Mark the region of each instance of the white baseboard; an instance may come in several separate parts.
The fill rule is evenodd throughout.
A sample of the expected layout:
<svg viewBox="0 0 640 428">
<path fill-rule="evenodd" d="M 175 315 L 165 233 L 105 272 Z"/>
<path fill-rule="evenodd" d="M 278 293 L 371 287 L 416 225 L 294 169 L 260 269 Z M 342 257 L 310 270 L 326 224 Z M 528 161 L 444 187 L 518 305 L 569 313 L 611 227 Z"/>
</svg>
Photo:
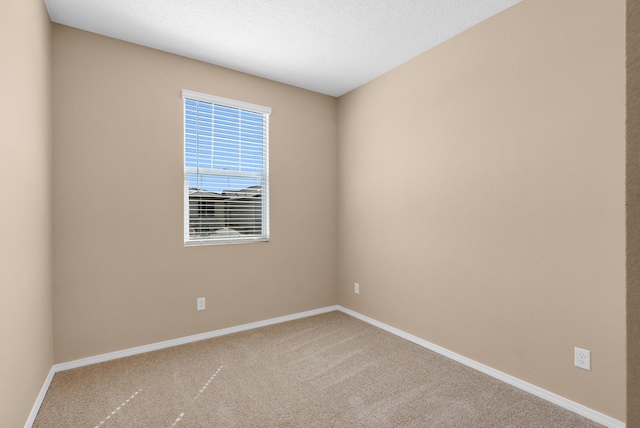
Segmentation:
<svg viewBox="0 0 640 428">
<path fill-rule="evenodd" d="M 45 396 L 48 390 L 52 380 L 55 373 L 53 366 L 49 372 L 39 393 L 33 406 L 31 411 L 25 424 L 25 428 L 31 428 L 34 422 L 38 412 L 43 402 Z"/>
<path fill-rule="evenodd" d="M 356 312 L 339 305 L 338 310 L 363 321 L 414 343 L 495 378 L 548 401 L 575 413 L 585 417 L 610 428 L 624 428 L 626 424 L 587 407 L 507 374 L 422 339 Z"/>
<path fill-rule="evenodd" d="M 31 428 L 55 373 L 71 369 L 176 346 L 262 327 L 335 311 L 340 311 L 439 354 L 477 370 L 555 404 L 610 428 L 626 428 L 624 423 L 594 410 L 485 365 L 388 325 L 341 306 L 337 305 L 237 326 L 127 349 L 53 365 L 43 385 L 24 428 Z"/>
<path fill-rule="evenodd" d="M 339 310 L 337 305 L 270 319 L 223 329 L 203 333 L 146 345 L 113 352 L 54 365 L 53 368 L 57 372 L 121 358 L 154 351 L 167 348 L 235 333 L 303 318 Z"/>
</svg>

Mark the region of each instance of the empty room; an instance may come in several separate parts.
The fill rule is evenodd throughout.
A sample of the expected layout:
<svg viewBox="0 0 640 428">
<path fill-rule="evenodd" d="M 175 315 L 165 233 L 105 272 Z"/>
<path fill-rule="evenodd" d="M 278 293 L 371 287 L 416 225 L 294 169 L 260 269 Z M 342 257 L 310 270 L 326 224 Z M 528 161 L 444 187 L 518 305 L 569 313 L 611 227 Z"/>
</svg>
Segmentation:
<svg viewBox="0 0 640 428">
<path fill-rule="evenodd" d="M 639 111 L 633 94 L 640 85 L 640 7 L 622 0 L 300 1 L 3 0 L 0 6 L 0 200 L 0 425 L 8 427 L 243 427 L 247 426 L 472 427 L 479 426 L 640 427 L 640 218 Z"/>
</svg>

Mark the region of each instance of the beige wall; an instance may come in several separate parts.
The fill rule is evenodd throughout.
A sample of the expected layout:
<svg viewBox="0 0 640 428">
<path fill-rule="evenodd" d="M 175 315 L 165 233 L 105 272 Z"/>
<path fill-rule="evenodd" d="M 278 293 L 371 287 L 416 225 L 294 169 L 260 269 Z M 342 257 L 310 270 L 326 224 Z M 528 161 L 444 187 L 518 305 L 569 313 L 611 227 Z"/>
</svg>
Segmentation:
<svg viewBox="0 0 640 428">
<path fill-rule="evenodd" d="M 623 0 L 526 0 L 339 99 L 338 303 L 620 420 L 625 420 L 625 7 Z M 573 346 L 592 350 L 592 372 L 573 367 Z M 353 282 L 360 282 L 360 295 L 353 294 Z"/>
<path fill-rule="evenodd" d="M 55 362 L 61 362 L 333 305 L 336 298 L 336 99 L 195 61 L 55 24 L 53 31 L 54 139 L 53 182 L 54 272 L 54 314 Z M 183 247 L 183 125 L 182 88 L 271 107 L 270 134 L 271 208 L 271 241 L 267 243 L 197 247 Z M 196 297 L 207 297 L 207 310 L 196 312 Z"/>
<path fill-rule="evenodd" d="M 628 355 L 627 372 L 627 426 L 631 428 L 640 427 L 640 268 L 640 4 L 635 0 L 627 0 L 627 169 L 627 323 L 627 349 Z"/>
<path fill-rule="evenodd" d="M 52 327 L 51 253 L 51 194 L 50 187 L 51 165 L 51 103 L 50 60 L 51 26 L 42 0 L 11 0 L 2 2 L 0 9 L 0 158 L 0 202 L 0 425 L 8 427 L 23 427 L 53 362 Z"/>
</svg>

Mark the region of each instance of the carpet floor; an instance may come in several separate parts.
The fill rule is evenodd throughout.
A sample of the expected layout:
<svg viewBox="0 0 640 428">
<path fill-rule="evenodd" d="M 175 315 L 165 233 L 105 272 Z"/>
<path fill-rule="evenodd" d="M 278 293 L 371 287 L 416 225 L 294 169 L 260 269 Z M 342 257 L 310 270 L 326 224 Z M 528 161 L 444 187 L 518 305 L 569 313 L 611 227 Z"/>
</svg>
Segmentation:
<svg viewBox="0 0 640 428">
<path fill-rule="evenodd" d="M 56 373 L 34 423 L 33 428 L 133 428 L 276 427 L 540 427 L 587 428 L 601 425 L 419 346 L 340 312 L 325 314 Z"/>
</svg>

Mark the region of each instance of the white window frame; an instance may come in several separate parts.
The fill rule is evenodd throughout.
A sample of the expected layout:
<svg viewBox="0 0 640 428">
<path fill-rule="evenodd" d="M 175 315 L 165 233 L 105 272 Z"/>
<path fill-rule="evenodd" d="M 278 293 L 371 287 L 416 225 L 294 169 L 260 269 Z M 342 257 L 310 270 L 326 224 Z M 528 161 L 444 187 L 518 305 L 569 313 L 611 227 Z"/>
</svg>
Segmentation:
<svg viewBox="0 0 640 428">
<path fill-rule="evenodd" d="M 184 130 L 183 137 L 184 199 L 184 246 L 193 246 L 231 244 L 269 241 L 270 234 L 269 221 L 269 117 L 272 108 L 267 107 L 187 90 L 182 90 Z M 262 172 L 225 170 L 187 166 L 187 100 L 191 100 L 261 114 L 263 118 L 262 161 Z M 230 177 L 257 178 L 261 179 L 261 215 L 260 234 L 237 236 L 226 235 L 201 237 L 195 237 L 190 227 L 189 174 L 213 174 L 217 176 L 226 175 Z M 216 143 L 214 139 L 212 146 L 212 150 Z"/>
</svg>

